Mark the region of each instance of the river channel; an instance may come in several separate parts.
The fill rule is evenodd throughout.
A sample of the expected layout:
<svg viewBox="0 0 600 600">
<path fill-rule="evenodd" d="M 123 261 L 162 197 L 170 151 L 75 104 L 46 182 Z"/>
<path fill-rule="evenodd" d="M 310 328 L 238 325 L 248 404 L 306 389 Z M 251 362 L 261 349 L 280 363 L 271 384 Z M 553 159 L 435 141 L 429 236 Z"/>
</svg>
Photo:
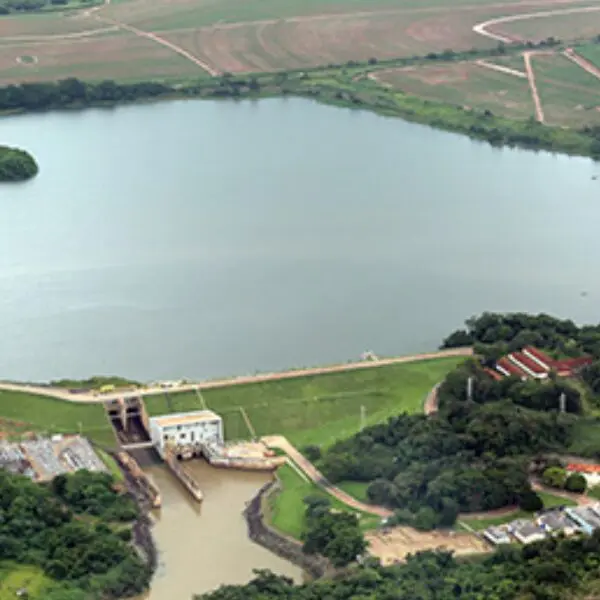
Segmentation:
<svg viewBox="0 0 600 600">
<path fill-rule="evenodd" d="M 298 99 L 237 102 L 181 101 L 98 110 L 17 116 L 0 120 L 0 143 L 23 146 L 37 157 L 42 171 L 31 183 L 0 186 L 0 330 L 6 343 L 0 344 L 0 377 L 29 380 L 117 373 L 142 380 L 184 377 L 212 377 L 348 360 L 368 349 L 387 355 L 434 349 L 444 335 L 472 314 L 487 310 L 545 311 L 582 321 L 597 321 L 600 284 L 596 268 L 600 258 L 600 177 L 600 167 L 591 160 L 491 147 L 460 136 L 368 113 L 334 108 Z"/>
<path fill-rule="evenodd" d="M 250 541 L 246 532 L 246 524 L 242 514 L 245 505 L 271 476 L 263 473 L 238 472 L 215 469 L 200 461 L 192 461 L 185 464 L 201 485 L 204 495 L 204 502 L 200 505 L 191 500 L 181 485 L 161 463 L 144 468 L 161 489 L 162 508 L 152 514 L 155 521 L 152 532 L 158 551 L 158 567 L 153 579 L 150 592 L 142 600 L 189 600 L 193 594 L 207 592 L 225 584 L 242 584 L 251 579 L 253 569 L 267 568 L 278 574 L 288 576 L 299 582 L 302 578 L 300 569 Z"/>
</svg>

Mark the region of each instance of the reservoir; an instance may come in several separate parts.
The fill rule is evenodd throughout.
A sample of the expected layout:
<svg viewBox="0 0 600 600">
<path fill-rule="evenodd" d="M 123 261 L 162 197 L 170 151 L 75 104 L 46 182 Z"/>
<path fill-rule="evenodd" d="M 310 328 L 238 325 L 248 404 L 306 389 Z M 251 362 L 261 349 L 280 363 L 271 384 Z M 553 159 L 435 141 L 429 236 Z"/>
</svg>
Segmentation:
<svg viewBox="0 0 600 600">
<path fill-rule="evenodd" d="M 299 99 L 276 99 L 257 102 L 178 101 L 107 109 L 19 116 L 0 119 L 0 143 L 20 146 L 32 152 L 40 164 L 40 176 L 25 184 L 0 186 L 0 361 L 2 378 L 34 380 L 116 373 L 138 379 L 213 377 L 344 361 L 368 349 L 389 356 L 434 349 L 445 335 L 471 315 L 486 310 L 548 312 L 580 321 L 598 321 L 600 238 L 597 234 L 600 210 L 600 167 L 590 160 L 518 150 L 496 149 L 460 136 L 368 113 L 330 107 Z"/>
<path fill-rule="evenodd" d="M 155 514 L 155 523 L 152 532 L 158 551 L 158 567 L 153 579 L 150 592 L 142 600 L 188 600 L 196 593 L 205 593 L 225 584 L 243 584 L 251 579 L 253 568 L 270 569 L 277 574 L 289 576 L 298 582 L 302 580 L 301 570 L 251 541 L 247 536 L 246 523 L 242 515 L 245 505 L 270 478 L 268 474 L 215 469 L 200 461 L 187 462 L 186 466 L 201 484 L 205 499 L 201 505 L 194 502 L 188 494 L 161 463 L 144 468 L 159 486 L 163 505 Z"/>
</svg>

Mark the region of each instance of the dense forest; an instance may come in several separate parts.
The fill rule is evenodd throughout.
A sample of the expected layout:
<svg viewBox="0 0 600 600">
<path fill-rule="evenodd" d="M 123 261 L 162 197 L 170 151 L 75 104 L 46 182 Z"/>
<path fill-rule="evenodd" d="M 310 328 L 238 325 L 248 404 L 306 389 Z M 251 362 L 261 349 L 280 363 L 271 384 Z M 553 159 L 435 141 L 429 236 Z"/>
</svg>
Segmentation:
<svg viewBox="0 0 600 600">
<path fill-rule="evenodd" d="M 81 471 L 73 475 L 56 477 L 50 485 L 39 485 L 25 477 L 0 470 L 0 559 L 39 566 L 56 584 L 46 595 L 47 600 L 91 600 L 124 597 L 138 594 L 147 587 L 151 574 L 127 541 L 131 535 L 130 528 L 110 525 L 116 521 L 125 522 L 137 516 L 137 508 L 129 497 L 115 490 L 110 475 Z"/>
<path fill-rule="evenodd" d="M 10 182 L 23 181 L 34 177 L 38 172 L 38 167 L 36 162 L 32 156 L 23 150 L 4 146 L 0 146 L 0 182 Z"/>
<path fill-rule="evenodd" d="M 214 592 L 201 596 L 204 600 L 451 600 L 458 598 L 465 600 L 566 600 L 593 594 L 600 589 L 598 578 L 600 562 L 600 533 L 596 532 L 592 537 L 564 539 L 551 539 L 521 547 L 505 547 L 483 560 L 458 561 L 448 552 L 424 552 L 408 558 L 406 563 L 383 568 L 374 561 L 348 570 L 335 579 L 318 581 L 296 586 L 288 579 L 263 571 L 258 572 L 254 580 L 243 586 L 224 586 Z"/>
<path fill-rule="evenodd" d="M 550 352 L 556 356 L 577 357 L 587 353 L 600 359 L 600 325 L 586 325 L 579 327 L 571 320 L 558 319 L 545 314 L 531 315 L 524 313 L 484 313 L 480 316 L 466 320 L 466 328 L 460 329 L 452 333 L 443 341 L 442 348 L 473 345 L 484 353 L 489 352 L 491 347 L 501 355 L 532 345 Z"/>
</svg>

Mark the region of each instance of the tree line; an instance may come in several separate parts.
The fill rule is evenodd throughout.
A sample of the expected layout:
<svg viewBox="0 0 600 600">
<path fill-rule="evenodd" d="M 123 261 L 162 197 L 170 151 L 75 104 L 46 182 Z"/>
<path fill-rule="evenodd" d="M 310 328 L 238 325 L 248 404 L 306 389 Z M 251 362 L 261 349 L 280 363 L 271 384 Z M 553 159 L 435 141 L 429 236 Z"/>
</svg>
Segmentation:
<svg viewBox="0 0 600 600">
<path fill-rule="evenodd" d="M 363 565 L 352 567 L 336 578 L 295 585 L 287 578 L 277 576 L 267 571 L 258 571 L 252 581 L 242 586 L 223 586 L 214 592 L 196 597 L 196 600 L 444 600 L 558 600 L 592 597 L 600 590 L 599 568 L 600 564 L 600 532 L 595 532 L 591 537 L 553 538 L 520 547 L 514 546 L 504 547 L 484 559 L 456 560 L 449 551 L 423 552 L 408 557 L 406 563 L 385 567 L 380 566 L 376 560 L 367 560 Z"/>
<path fill-rule="evenodd" d="M 140 559 L 134 549 L 127 543 L 131 530 L 109 526 L 112 520 L 126 521 L 138 515 L 129 498 L 114 490 L 112 479 L 109 475 L 83 472 L 58 477 L 49 485 L 40 485 L 21 475 L 0 471 L 0 559 L 38 566 L 55 582 L 45 596 L 47 600 L 90 600 L 125 597 L 138 594 L 147 588 L 151 574 L 149 569 Z"/>
</svg>

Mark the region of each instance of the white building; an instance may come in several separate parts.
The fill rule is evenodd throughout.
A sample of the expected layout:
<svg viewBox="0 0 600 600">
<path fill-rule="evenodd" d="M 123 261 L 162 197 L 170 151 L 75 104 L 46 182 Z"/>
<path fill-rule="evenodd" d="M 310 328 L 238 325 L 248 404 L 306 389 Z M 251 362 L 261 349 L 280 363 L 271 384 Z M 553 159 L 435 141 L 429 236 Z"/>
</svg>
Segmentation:
<svg viewBox="0 0 600 600">
<path fill-rule="evenodd" d="M 202 410 L 193 412 L 169 414 L 150 418 L 149 422 L 151 439 L 160 456 L 164 458 L 166 444 L 176 447 L 185 447 L 196 446 L 201 443 L 214 443 L 219 445 L 223 444 L 224 439 L 222 418 L 210 410 Z"/>
</svg>

